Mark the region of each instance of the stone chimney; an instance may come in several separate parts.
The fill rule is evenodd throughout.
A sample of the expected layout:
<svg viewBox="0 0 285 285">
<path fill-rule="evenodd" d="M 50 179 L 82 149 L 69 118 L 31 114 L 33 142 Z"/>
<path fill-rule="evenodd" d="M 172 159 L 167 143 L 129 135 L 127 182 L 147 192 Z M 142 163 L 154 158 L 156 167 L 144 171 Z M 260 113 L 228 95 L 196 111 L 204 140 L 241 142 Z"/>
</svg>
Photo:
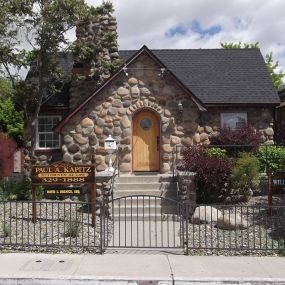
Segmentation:
<svg viewBox="0 0 285 285">
<path fill-rule="evenodd" d="M 73 71 L 74 79 L 71 84 L 70 95 L 70 108 L 73 109 L 75 107 L 87 97 L 102 83 L 111 76 L 111 74 L 123 63 L 118 54 L 117 33 L 117 23 L 115 18 L 110 14 L 113 10 L 111 4 L 107 2 L 102 4 L 99 8 L 91 8 L 90 17 L 79 25 L 76 30 L 76 35 L 77 39 L 75 43 L 74 62 Z"/>
</svg>

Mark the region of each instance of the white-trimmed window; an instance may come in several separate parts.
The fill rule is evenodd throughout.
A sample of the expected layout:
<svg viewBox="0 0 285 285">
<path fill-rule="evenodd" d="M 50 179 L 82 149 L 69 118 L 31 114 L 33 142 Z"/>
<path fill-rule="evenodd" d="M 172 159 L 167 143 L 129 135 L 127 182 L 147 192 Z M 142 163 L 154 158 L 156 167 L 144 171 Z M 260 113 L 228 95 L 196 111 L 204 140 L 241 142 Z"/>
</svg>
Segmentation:
<svg viewBox="0 0 285 285">
<path fill-rule="evenodd" d="M 247 113 L 243 112 L 230 112 L 226 113 L 221 113 L 221 127 L 223 128 L 238 129 L 243 127 L 246 126 L 247 122 Z"/>
<path fill-rule="evenodd" d="M 40 116 L 38 117 L 37 128 L 37 148 L 40 149 L 53 149 L 60 148 L 61 144 L 61 141 L 60 134 L 55 133 L 51 130 L 55 127 L 61 119 L 61 116 Z"/>
</svg>

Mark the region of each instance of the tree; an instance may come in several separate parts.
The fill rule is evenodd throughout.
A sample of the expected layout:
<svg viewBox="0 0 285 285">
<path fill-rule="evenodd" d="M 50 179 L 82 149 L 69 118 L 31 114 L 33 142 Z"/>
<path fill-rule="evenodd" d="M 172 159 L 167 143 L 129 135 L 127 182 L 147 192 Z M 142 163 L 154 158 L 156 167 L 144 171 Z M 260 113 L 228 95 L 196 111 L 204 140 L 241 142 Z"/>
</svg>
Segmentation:
<svg viewBox="0 0 285 285">
<path fill-rule="evenodd" d="M 56 92 L 56 88 L 54 82 L 59 78 L 61 73 L 59 68 L 54 59 L 54 55 L 68 47 L 69 43 L 66 37 L 66 32 L 76 26 L 78 22 L 83 21 L 88 16 L 89 8 L 83 0 L 0 0 L 1 8 L 4 7 L 1 11 L 1 16 L 3 16 L 1 23 L 2 32 L 0 34 L 0 64 L 2 69 L 11 81 L 16 94 L 15 96 L 17 101 L 21 102 L 24 110 L 27 129 L 31 130 L 27 139 L 32 141 L 32 154 L 33 156 L 35 146 L 34 137 L 37 119 L 43 100 L 48 96 Z M 16 77 L 11 71 L 16 68 L 26 67 L 34 65 L 34 70 L 37 74 L 37 82 L 30 83 L 28 82 L 18 81 Z M 28 44 L 27 43 L 31 45 L 27 50 L 16 48 L 20 45 Z"/>
<path fill-rule="evenodd" d="M 274 87 L 278 92 L 282 87 L 283 83 L 282 79 L 285 77 L 285 73 L 282 71 L 278 71 L 278 67 L 279 65 L 278 61 L 276 61 L 274 63 L 272 51 L 268 54 L 266 54 L 265 58 L 265 62 L 267 66 L 268 71 L 272 79 Z M 225 43 L 220 43 L 222 48 L 226 49 L 230 49 L 253 48 L 259 48 L 259 42 L 251 43 L 244 43 L 242 44 L 241 42 L 235 43 L 229 42 L 231 43 L 223 42 Z"/>
</svg>

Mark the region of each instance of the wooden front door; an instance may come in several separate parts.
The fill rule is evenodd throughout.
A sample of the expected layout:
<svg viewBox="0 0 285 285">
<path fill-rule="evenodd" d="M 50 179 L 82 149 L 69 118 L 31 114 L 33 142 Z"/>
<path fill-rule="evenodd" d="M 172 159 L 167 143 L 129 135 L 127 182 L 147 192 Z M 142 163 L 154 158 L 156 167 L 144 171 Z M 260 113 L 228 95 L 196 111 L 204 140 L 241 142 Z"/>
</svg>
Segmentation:
<svg viewBox="0 0 285 285">
<path fill-rule="evenodd" d="M 133 145 L 132 149 L 133 153 L 133 171 L 159 171 L 160 160 L 159 151 L 160 146 L 159 139 L 159 134 L 160 130 L 158 117 L 152 112 L 148 111 L 141 111 L 134 116 L 133 121 Z"/>
</svg>

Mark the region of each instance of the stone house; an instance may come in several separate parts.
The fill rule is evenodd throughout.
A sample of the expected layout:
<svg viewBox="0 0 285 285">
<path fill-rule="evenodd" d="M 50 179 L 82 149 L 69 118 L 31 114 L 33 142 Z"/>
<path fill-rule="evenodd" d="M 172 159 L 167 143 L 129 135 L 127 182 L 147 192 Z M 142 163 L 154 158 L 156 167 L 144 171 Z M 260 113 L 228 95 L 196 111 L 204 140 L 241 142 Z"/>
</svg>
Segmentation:
<svg viewBox="0 0 285 285">
<path fill-rule="evenodd" d="M 118 51 L 116 45 L 104 50 L 102 57 L 110 61 L 120 58 L 125 62 L 118 71 L 105 77 L 104 82 L 97 87 L 92 77 L 83 81 L 69 80 L 63 86 L 61 95 L 49 98 L 42 107 L 38 123 L 37 142 L 37 154 L 39 162 L 44 163 L 61 159 L 75 163 L 91 163 L 91 153 L 96 152 L 96 171 L 103 171 L 107 168 L 108 156 L 104 147 L 104 140 L 110 135 L 117 140 L 119 149 L 119 170 L 124 173 L 132 173 L 138 171 L 168 173 L 172 171 L 173 153 L 179 145 L 188 146 L 194 144 L 210 144 L 212 137 L 217 135 L 220 127 L 237 128 L 245 124 L 250 124 L 259 132 L 264 143 L 272 144 L 274 135 L 273 126 L 275 108 L 280 102 L 259 49 L 192 49 L 152 50 L 145 46 L 138 50 L 126 50 Z M 59 63 L 65 74 L 88 74 L 92 69 L 92 62 L 79 63 L 71 54 L 60 55 Z M 99 33 L 87 27 L 77 31 L 77 36 L 86 41 L 96 37 Z M 104 16 L 99 19 L 106 29 L 116 29 L 114 19 Z"/>
</svg>

